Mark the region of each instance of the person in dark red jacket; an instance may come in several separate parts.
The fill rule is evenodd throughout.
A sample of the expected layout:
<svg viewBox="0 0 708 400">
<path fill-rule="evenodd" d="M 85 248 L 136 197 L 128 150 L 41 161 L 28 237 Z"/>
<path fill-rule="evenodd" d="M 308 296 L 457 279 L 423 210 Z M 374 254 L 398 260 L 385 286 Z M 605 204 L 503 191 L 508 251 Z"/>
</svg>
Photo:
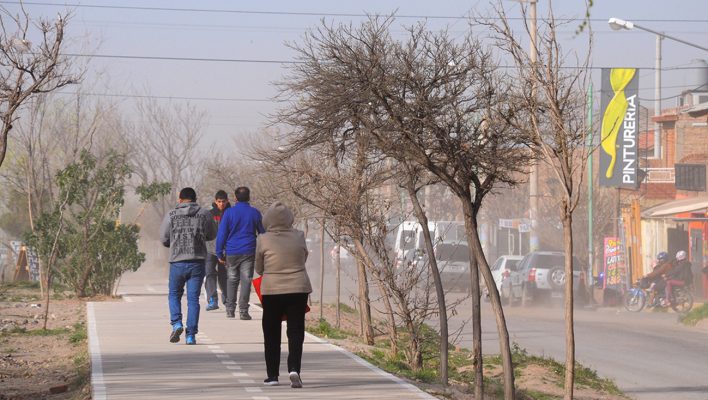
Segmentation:
<svg viewBox="0 0 708 400">
<path fill-rule="evenodd" d="M 221 300 L 222 304 L 226 305 L 227 283 L 227 279 L 226 264 L 219 262 L 216 251 L 216 240 L 207 242 L 208 254 L 205 263 L 205 291 L 208 301 L 206 311 L 214 310 L 219 308 L 217 288 L 221 291 Z M 217 190 L 214 201 L 209 211 L 218 229 L 222 217 L 226 209 L 230 207 L 227 193 L 223 190 Z"/>
<path fill-rule="evenodd" d="M 665 297 L 669 303 L 673 302 L 672 291 L 674 287 L 682 287 L 692 283 L 692 275 L 691 264 L 687 259 L 687 254 L 684 250 L 677 252 L 676 257 L 677 265 L 665 275 L 666 282 L 665 293 Z"/>
</svg>

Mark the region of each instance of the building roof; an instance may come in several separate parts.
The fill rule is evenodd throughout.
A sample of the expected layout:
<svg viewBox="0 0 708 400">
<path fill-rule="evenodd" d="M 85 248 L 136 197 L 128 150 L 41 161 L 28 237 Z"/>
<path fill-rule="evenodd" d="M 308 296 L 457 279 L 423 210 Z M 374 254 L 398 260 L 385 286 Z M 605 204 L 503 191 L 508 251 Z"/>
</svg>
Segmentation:
<svg viewBox="0 0 708 400">
<path fill-rule="evenodd" d="M 676 214 L 684 213 L 708 209 L 708 197 L 695 197 L 686 199 L 674 200 L 660 204 L 645 210 L 641 213 L 643 218 L 657 218 L 670 217 Z"/>
<path fill-rule="evenodd" d="M 708 115 L 708 102 L 704 102 L 694 106 L 682 112 L 690 114 L 689 115 L 689 116 L 694 117 L 698 117 L 706 115 Z"/>
</svg>

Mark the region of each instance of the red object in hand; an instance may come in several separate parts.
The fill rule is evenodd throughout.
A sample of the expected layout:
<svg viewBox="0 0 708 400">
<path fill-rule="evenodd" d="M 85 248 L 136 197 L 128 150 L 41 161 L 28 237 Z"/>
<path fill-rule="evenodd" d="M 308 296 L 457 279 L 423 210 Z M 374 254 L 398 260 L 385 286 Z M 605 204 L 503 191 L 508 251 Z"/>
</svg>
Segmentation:
<svg viewBox="0 0 708 400">
<path fill-rule="evenodd" d="M 258 298 L 262 305 L 261 285 L 263 276 L 261 275 L 256 278 L 252 279 L 252 283 L 258 297 Z M 305 310 L 306 313 L 310 311 L 310 307 L 306 303 Z M 287 318 L 286 315 L 282 315 L 282 319 L 284 322 Z"/>
</svg>

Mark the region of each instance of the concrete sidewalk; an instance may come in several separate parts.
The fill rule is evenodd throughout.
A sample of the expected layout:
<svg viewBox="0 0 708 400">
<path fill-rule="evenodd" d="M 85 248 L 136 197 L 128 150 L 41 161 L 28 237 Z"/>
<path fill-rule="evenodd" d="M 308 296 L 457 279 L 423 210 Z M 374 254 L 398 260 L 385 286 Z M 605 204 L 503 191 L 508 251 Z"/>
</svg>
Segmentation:
<svg viewBox="0 0 708 400">
<path fill-rule="evenodd" d="M 166 294 L 151 289 L 147 293 L 124 295 L 123 301 L 88 303 L 87 313 L 92 374 L 93 399 L 247 399 L 251 400 L 288 399 L 434 399 L 434 397 L 339 348 L 308 334 L 304 346 L 302 371 L 303 389 L 290 389 L 286 363 L 287 347 L 285 331 L 283 337 L 280 386 L 265 387 L 262 380 L 266 378 L 261 323 L 262 311 L 257 307 L 251 306 L 252 321 L 226 319 L 224 309 L 205 312 L 203 303 L 196 346 L 184 345 L 184 333 L 179 344 L 169 343 L 170 326 Z M 183 312 L 186 317 L 186 300 L 183 298 Z"/>
</svg>

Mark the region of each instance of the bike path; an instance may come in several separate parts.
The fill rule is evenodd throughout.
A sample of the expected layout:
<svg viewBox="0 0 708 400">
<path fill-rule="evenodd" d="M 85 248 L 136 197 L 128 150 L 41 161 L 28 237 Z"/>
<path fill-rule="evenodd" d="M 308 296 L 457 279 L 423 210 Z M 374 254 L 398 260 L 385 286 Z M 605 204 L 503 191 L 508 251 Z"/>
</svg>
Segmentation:
<svg viewBox="0 0 708 400">
<path fill-rule="evenodd" d="M 179 344 L 169 343 L 170 325 L 166 294 L 154 289 L 148 294 L 131 294 L 116 302 L 88 302 L 87 314 L 89 333 L 89 348 L 92 364 L 92 391 L 94 400 L 111 399 L 172 399 L 177 398 L 272 400 L 283 399 L 434 399 L 434 397 L 403 381 L 374 367 L 361 359 L 308 333 L 304 346 L 302 369 L 303 389 L 291 389 L 286 369 L 287 343 L 284 323 L 280 382 L 279 386 L 267 387 L 262 384 L 266 376 L 261 325 L 262 310 L 251 306 L 252 320 L 226 319 L 224 309 L 201 313 L 200 330 L 195 347 L 184 345 L 184 333 Z M 186 300 L 182 307 L 186 311 Z"/>
</svg>

